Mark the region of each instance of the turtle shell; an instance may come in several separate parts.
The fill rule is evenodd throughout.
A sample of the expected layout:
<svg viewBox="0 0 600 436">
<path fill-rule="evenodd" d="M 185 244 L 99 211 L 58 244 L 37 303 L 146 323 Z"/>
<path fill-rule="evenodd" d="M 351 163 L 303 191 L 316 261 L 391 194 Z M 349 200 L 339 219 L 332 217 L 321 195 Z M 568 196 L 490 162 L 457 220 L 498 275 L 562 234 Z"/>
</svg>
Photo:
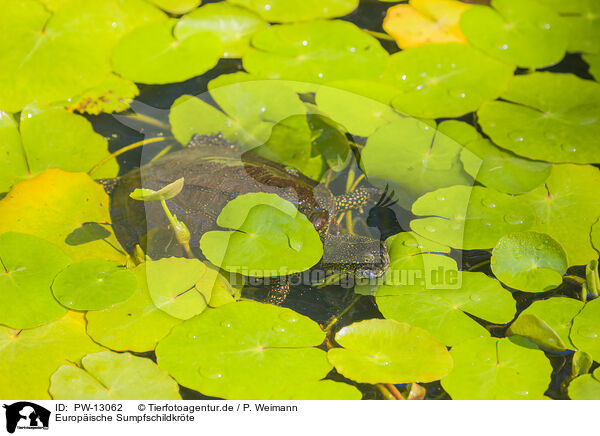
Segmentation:
<svg viewBox="0 0 600 436">
<path fill-rule="evenodd" d="M 330 190 L 298 172 L 250 152 L 242 153 L 236 149 L 220 146 L 192 147 L 168 154 L 155 161 L 130 172 L 121 178 L 112 196 L 111 213 L 116 235 L 130 252 L 136 243 L 140 243 L 147 254 L 154 258 L 184 254 L 175 239 L 172 231 L 168 229 L 168 222 L 159 202 L 150 201 L 144 202 L 133 200 L 128 196 L 133 190 L 140 187 L 157 190 L 182 177 L 185 179 L 183 190 L 167 203 L 171 212 L 186 224 L 191 234 L 190 245 L 197 255 L 201 255 L 198 248 L 199 240 L 203 233 L 220 228 L 215 222 L 223 207 L 237 196 L 254 192 L 274 193 L 296 205 L 300 212 L 308 217 L 323 238 L 326 234 L 334 216 L 335 200 Z"/>
</svg>

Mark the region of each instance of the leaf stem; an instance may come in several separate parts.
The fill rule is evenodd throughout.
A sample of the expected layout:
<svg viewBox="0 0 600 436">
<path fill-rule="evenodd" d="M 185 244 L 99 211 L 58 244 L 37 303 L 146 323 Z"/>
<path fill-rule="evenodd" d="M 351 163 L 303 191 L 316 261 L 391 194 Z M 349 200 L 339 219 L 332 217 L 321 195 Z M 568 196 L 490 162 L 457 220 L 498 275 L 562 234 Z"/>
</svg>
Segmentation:
<svg viewBox="0 0 600 436">
<path fill-rule="evenodd" d="M 161 205 L 176 235 L 176 238 L 186 251 L 187 255 L 193 258 L 195 257 L 191 250 L 188 242 L 181 239 L 177 233 L 180 226 L 180 224 L 177 219 L 173 216 L 168 207 L 165 200 L 160 200 Z"/>
<path fill-rule="evenodd" d="M 394 41 L 395 41 L 394 38 L 386 33 L 379 32 L 366 29 L 361 29 L 365 32 L 379 39 Z"/>
<path fill-rule="evenodd" d="M 153 138 L 147 139 L 140 141 L 134 143 L 124 147 L 112 153 L 103 159 L 92 168 L 88 173 L 91 177 L 98 169 L 111 160 L 122 154 L 139 147 L 149 144 L 164 141 L 172 137 L 155 137 Z"/>
<path fill-rule="evenodd" d="M 396 387 L 396 386 L 390 383 L 386 383 L 385 386 L 395 398 L 397 400 L 405 400 L 405 399 L 400 392 Z"/>
<path fill-rule="evenodd" d="M 392 393 L 383 385 L 381 384 L 377 384 L 376 387 L 382 394 L 386 400 L 396 400 L 396 399 Z"/>
<path fill-rule="evenodd" d="M 155 118 L 139 113 L 133 113 L 135 114 L 122 115 L 122 116 L 151 125 L 158 127 L 165 130 L 170 130 L 169 124 L 163 122 Z"/>
<path fill-rule="evenodd" d="M 325 332 L 329 332 L 330 329 L 338 322 L 340 318 L 344 315 L 357 303 L 361 296 L 356 294 L 353 298 L 353 299 L 349 305 L 339 314 L 332 319 L 328 324 L 325 329 Z"/>
<path fill-rule="evenodd" d="M 490 263 L 490 259 L 486 259 L 486 260 L 480 262 L 468 268 L 468 271 L 472 271 L 486 265 Z"/>
</svg>

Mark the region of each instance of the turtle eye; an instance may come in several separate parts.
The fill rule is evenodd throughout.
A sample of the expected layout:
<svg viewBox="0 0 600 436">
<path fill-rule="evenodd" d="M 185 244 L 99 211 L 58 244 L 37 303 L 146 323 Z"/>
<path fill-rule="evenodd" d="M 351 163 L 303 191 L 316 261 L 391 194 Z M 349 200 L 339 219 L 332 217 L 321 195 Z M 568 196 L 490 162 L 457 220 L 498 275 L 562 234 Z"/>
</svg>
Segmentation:
<svg viewBox="0 0 600 436">
<path fill-rule="evenodd" d="M 321 231 L 323 229 L 327 227 L 329 220 L 329 215 L 327 212 L 321 211 L 320 212 L 316 212 L 311 215 L 310 220 L 313 225 L 317 231 Z"/>
<path fill-rule="evenodd" d="M 362 262 L 367 263 L 374 263 L 376 259 L 374 254 L 372 253 L 367 253 L 363 255 L 363 257 Z"/>
</svg>

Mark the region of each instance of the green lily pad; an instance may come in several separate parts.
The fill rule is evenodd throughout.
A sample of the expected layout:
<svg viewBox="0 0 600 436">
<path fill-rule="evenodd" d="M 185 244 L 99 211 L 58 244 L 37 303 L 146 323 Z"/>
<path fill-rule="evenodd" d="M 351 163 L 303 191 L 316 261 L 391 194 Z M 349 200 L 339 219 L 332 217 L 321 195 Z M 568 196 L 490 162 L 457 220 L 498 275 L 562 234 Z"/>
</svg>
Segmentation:
<svg viewBox="0 0 600 436">
<path fill-rule="evenodd" d="M 126 254 L 112 231 L 109 210 L 109 198 L 101 186 L 93 181 L 88 175 L 80 173 L 70 173 L 57 169 L 50 169 L 31 179 L 20 182 L 0 201 L 0 234 L 6 232 L 17 232 L 31 234 L 54 244 L 75 261 L 87 259 L 101 259 L 125 263 Z"/>
<path fill-rule="evenodd" d="M 217 276 L 217 271 L 207 268 L 205 264 L 196 259 L 176 258 L 172 257 L 146 263 L 146 269 L 148 289 L 155 306 L 172 316 L 179 319 L 188 319 L 202 312 L 207 308 Z"/>
<path fill-rule="evenodd" d="M 517 156 L 512 153 L 499 148 L 489 140 L 482 137 L 473 126 L 463 122 L 450 120 L 439 124 L 438 128 L 439 132 L 452 138 L 464 147 L 460 157 L 465 171 L 483 185 L 504 193 L 517 194 L 529 192 L 544 183 L 551 173 L 551 163 L 530 160 Z"/>
<path fill-rule="evenodd" d="M 30 102 L 47 103 L 66 100 L 102 83 L 111 73 L 110 55 L 116 43 L 125 34 L 143 23 L 164 20 L 164 14 L 143 0 L 77 0 L 67 2 L 52 15 L 40 2 L 33 0 L 14 1 L 3 0 L 0 4 L 3 14 L 0 20 L 0 46 L 5 48 L 0 54 L 0 63 L 6 66 L 0 76 L 0 108 L 10 112 L 17 112 Z"/>
<path fill-rule="evenodd" d="M 67 311 L 53 298 L 50 286 L 55 276 L 70 263 L 70 259 L 57 246 L 31 235 L 9 232 L 0 235 L 0 324 L 19 329 L 35 327 L 63 316 Z"/>
<path fill-rule="evenodd" d="M 258 31 L 265 28 L 269 25 L 256 14 L 243 8 L 225 2 L 204 5 L 181 18 L 175 26 L 174 31 L 176 38 L 180 40 L 199 32 L 210 32 L 215 34 L 220 38 L 223 49 L 222 56 L 226 58 L 239 58 L 250 50 L 250 42 L 253 35 Z"/>
<path fill-rule="evenodd" d="M 426 118 L 457 117 L 477 110 L 484 102 L 496 99 L 508 86 L 515 68 L 485 55 L 468 45 L 457 43 L 448 43 L 444 44 L 429 44 L 422 46 L 409 48 L 391 56 L 389 67 L 385 74 L 385 81 L 400 90 L 392 101 L 393 108 L 412 116 Z"/>
<path fill-rule="evenodd" d="M 239 5 L 254 11 L 267 21 L 274 22 L 283 22 L 308 21 L 320 18 L 331 18 L 346 15 L 358 7 L 359 0 L 306 0 L 299 2 L 292 0 L 227 0 L 231 3 Z"/>
<path fill-rule="evenodd" d="M 573 319 L 582 309 L 585 305 L 581 301 L 564 297 L 556 297 L 545 300 L 535 301 L 526 309 L 522 312 L 514 323 L 510 327 L 509 333 L 523 336 L 527 338 L 538 345 L 551 350 L 560 351 L 568 349 L 577 349 L 572 343 L 569 336 Z"/>
<path fill-rule="evenodd" d="M 530 230 L 548 234 L 561 245 L 566 252 L 569 266 L 576 265 L 586 265 L 592 260 L 597 258 L 597 253 L 591 245 L 590 238 L 591 227 L 600 215 L 600 198 L 596 194 L 600 189 L 600 172 L 596 167 L 581 165 L 554 165 L 551 175 L 544 185 L 527 194 L 520 196 L 523 200 L 528 201 L 535 211 L 537 216 L 537 222 Z"/>
<path fill-rule="evenodd" d="M 67 361 L 77 362 L 85 355 L 103 350 L 100 346 L 93 342 L 85 333 L 85 322 L 82 315 L 71 312 L 55 321 L 36 328 L 19 331 L 0 326 L 0 371 L 5 379 L 11 383 L 0 383 L 0 397 L 7 400 L 12 399 L 23 399 L 40 400 L 51 399 L 48 391 L 50 383 L 50 376 L 62 365 Z"/>
<path fill-rule="evenodd" d="M 552 371 L 552 366 L 541 350 L 523 347 L 506 338 L 479 338 L 464 342 L 453 347 L 450 353 L 454 361 L 454 370 L 441 381 L 443 387 L 453 399 L 485 400 L 514 399 L 541 399 L 549 384 Z"/>
<path fill-rule="evenodd" d="M 159 400 L 180 400 L 179 387 L 175 381 L 149 359 L 138 357 L 128 353 L 121 354 L 108 351 L 103 351 L 97 353 L 89 354 L 82 359 L 80 367 L 72 365 L 63 365 L 52 375 L 49 392 L 54 400 Z"/>
<path fill-rule="evenodd" d="M 175 327 L 169 336 L 159 342 L 156 352 L 159 367 L 167 371 L 182 385 L 199 391 L 206 395 L 222 397 L 228 399 L 284 399 L 283 392 L 291 393 L 294 387 L 311 383 L 317 386 L 316 382 L 324 377 L 332 368 L 324 351 L 314 348 L 324 340 L 325 334 L 314 321 L 288 309 L 254 302 L 239 302 L 208 311 Z"/>
<path fill-rule="evenodd" d="M 589 371 L 593 364 L 593 360 L 589 353 L 577 350 L 573 355 L 571 368 L 571 374 L 576 377 L 585 374 Z"/>
<path fill-rule="evenodd" d="M 600 81 L 600 54 L 595 54 L 593 55 L 585 55 L 584 54 L 583 59 L 589 66 L 589 71 L 592 76 L 597 80 L 595 81 Z"/>
<path fill-rule="evenodd" d="M 75 111 L 92 115 L 96 115 L 103 113 L 121 112 L 129 108 L 131 103 L 135 97 L 139 95 L 139 91 L 135 83 L 112 74 L 100 84 L 71 99 L 70 104 L 66 107 L 71 112 Z"/>
<path fill-rule="evenodd" d="M 475 6 L 464 12 L 461 17 L 460 24 L 462 31 L 472 45 L 493 56 L 509 64 L 515 64 L 523 67 L 534 68 L 552 65 L 557 63 L 564 57 L 567 47 L 568 32 L 566 27 L 558 15 L 552 10 L 533 0 L 523 0 L 516 2 L 509 0 L 491 0 L 491 7 L 483 6 Z"/>
<path fill-rule="evenodd" d="M 460 272 L 459 286 L 454 288 L 432 290 L 424 287 L 420 289 L 411 289 L 404 286 L 380 286 L 377 292 L 376 301 L 379 309 L 385 317 L 410 324 L 424 329 L 449 347 L 473 338 L 489 336 L 489 332 L 467 314 L 495 323 L 503 324 L 512 320 L 516 312 L 515 302 L 510 292 L 502 287 L 498 281 L 482 273 Z"/>
<path fill-rule="evenodd" d="M 412 212 L 416 215 L 434 215 L 427 218 L 421 218 L 411 221 L 410 225 L 412 230 L 424 237 L 436 242 L 455 248 L 464 249 L 489 249 L 495 246 L 497 242 L 503 235 L 517 231 L 528 230 L 535 222 L 534 212 L 525 201 L 517 197 L 510 196 L 491 189 L 478 186 L 471 187 L 465 186 L 453 186 L 428 193 L 419 198 L 412 206 Z"/>
<path fill-rule="evenodd" d="M 596 369 L 593 374 L 586 374 L 576 378 L 569 384 L 568 393 L 570 398 L 574 400 L 600 400 L 600 370 Z"/>
<path fill-rule="evenodd" d="M 600 133 L 600 125 L 597 121 L 600 108 L 600 83 L 581 79 L 571 74 L 535 73 L 515 77 L 509 89 L 502 95 L 503 101 L 495 101 L 484 104 L 478 112 L 479 122 L 483 130 L 496 144 L 517 154 L 528 158 L 551 162 L 596 163 L 600 161 L 600 150 L 594 142 Z"/>
<path fill-rule="evenodd" d="M 591 234 L 591 241 L 594 248 L 599 252 L 600 252 L 600 217 L 599 219 L 594 225 L 593 223 Z"/>
<path fill-rule="evenodd" d="M 578 315 L 574 318 L 571 330 L 570 337 L 573 343 L 578 349 L 589 353 L 596 362 L 600 361 L 600 299 L 596 299 L 587 303 Z"/>
<path fill-rule="evenodd" d="M 388 105 L 391 103 L 391 96 L 397 94 L 398 90 L 392 86 L 373 81 L 348 80 L 344 81 L 332 82 L 318 88 L 315 98 L 318 108 L 330 117 L 343 126 L 345 130 L 354 135 L 368 137 L 380 127 L 401 119 L 401 115 Z"/>
<path fill-rule="evenodd" d="M 145 25 L 131 32 L 121 39 L 113 54 L 112 60 L 114 71 L 125 78 L 139 83 L 160 84 L 183 81 L 203 73 L 215 66 L 222 52 L 221 42 L 218 36 L 209 32 L 201 32 L 195 33 L 183 39 L 177 39 L 173 34 L 173 29 L 178 20 L 171 20 Z"/>
<path fill-rule="evenodd" d="M 180 320 L 169 315 L 155 306 L 148 291 L 146 272 L 146 263 L 136 267 L 133 271 L 137 279 L 138 287 L 135 293 L 126 301 L 100 311 L 90 311 L 86 313 L 87 325 L 87 332 L 94 341 L 111 349 L 119 351 L 130 350 L 136 352 L 144 352 L 154 350 L 158 341 L 165 337 L 175 325 L 181 324 Z"/>
<path fill-rule="evenodd" d="M 52 285 L 52 290 L 55 298 L 64 306 L 70 309 L 83 311 L 92 310 L 101 310 L 126 300 L 134 293 L 137 287 L 136 277 L 132 272 L 122 267 L 119 263 L 98 259 L 88 259 L 68 266 L 56 276 Z"/>
<path fill-rule="evenodd" d="M 252 40 L 252 45 L 257 50 L 247 53 L 243 58 L 243 65 L 245 70 L 252 74 L 271 79 L 282 79 L 321 83 L 337 80 L 350 79 L 364 79 L 377 78 L 386 67 L 389 56 L 376 39 L 361 30 L 351 23 L 343 21 L 313 21 L 313 22 L 271 26 L 255 34 Z"/>
<path fill-rule="evenodd" d="M 186 13 L 197 7 L 201 2 L 201 0 L 148 0 L 149 2 L 166 11 L 172 14 L 178 15 Z"/>
<path fill-rule="evenodd" d="M 336 333 L 335 340 L 342 348 L 334 348 L 329 350 L 327 355 L 329 360 L 342 375 L 360 383 L 396 383 L 429 382 L 441 379 L 451 371 L 453 363 L 445 346 L 422 329 L 391 320 L 370 319 L 344 327 Z"/>
<path fill-rule="evenodd" d="M 251 193 L 239 196 L 224 207 L 217 219 L 217 223 L 220 227 L 236 229 L 235 231 L 213 231 L 205 233 L 201 238 L 200 247 L 204 255 L 214 264 L 228 271 L 241 273 L 252 276 L 279 276 L 304 271 L 316 264 L 323 256 L 323 247 L 319 236 L 312 223 L 289 202 L 274 194 L 260 193 Z"/>
<path fill-rule="evenodd" d="M 491 268 L 496 277 L 509 287 L 527 292 L 544 292 L 558 287 L 562 282 L 562 277 L 567 271 L 567 256 L 560 244 L 546 234 L 534 232 L 516 232 L 503 236 L 497 243 L 493 251 L 491 261 Z"/>
<path fill-rule="evenodd" d="M 6 153 L 8 159 L 0 164 L 5 171 L 0 176 L 0 191 L 5 191 L 16 182 L 39 173 L 48 168 L 59 168 L 69 171 L 76 171 L 88 172 L 96 163 L 109 156 L 107 141 L 104 137 L 94 132 L 90 122 L 83 117 L 69 112 L 61 108 L 42 107 L 33 104 L 25 107 L 21 113 L 21 120 L 18 128 L 11 116 L 4 114 L 0 116 L 0 138 L 4 140 L 0 145 L 0 153 Z M 116 176 L 118 172 L 118 164 L 114 158 L 98 169 L 95 176 L 99 178 L 108 178 Z M 87 144 L 83 148 L 80 144 Z"/>
<path fill-rule="evenodd" d="M 361 154 L 361 164 L 366 175 L 371 183 L 384 187 L 389 184 L 395 195 L 395 199 L 401 206 L 408 208 L 421 195 L 434 190 L 455 185 L 472 185 L 472 178 L 464 172 L 460 159 L 462 146 L 426 123 L 413 118 L 404 118 L 382 127 L 370 136 Z M 403 147 L 398 146 L 398 137 L 403 137 Z"/>
</svg>

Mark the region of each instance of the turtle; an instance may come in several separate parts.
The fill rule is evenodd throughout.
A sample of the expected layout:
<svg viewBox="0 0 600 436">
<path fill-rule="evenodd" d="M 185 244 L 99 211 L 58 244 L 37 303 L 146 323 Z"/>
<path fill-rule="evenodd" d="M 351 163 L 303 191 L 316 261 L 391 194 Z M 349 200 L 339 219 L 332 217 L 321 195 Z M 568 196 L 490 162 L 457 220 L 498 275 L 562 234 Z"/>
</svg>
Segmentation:
<svg viewBox="0 0 600 436">
<path fill-rule="evenodd" d="M 291 202 L 307 217 L 321 237 L 324 249 L 321 265 L 327 272 L 342 271 L 368 278 L 382 277 L 390 262 L 383 240 L 365 236 L 340 233 L 336 229 L 335 216 L 344 211 L 363 208 L 381 196 L 381 191 L 375 188 L 360 188 L 336 197 L 328 187 L 304 175 L 296 169 L 268 159 L 251 150 L 243 151 L 219 135 L 195 135 L 182 150 L 171 152 L 118 178 L 99 180 L 111 197 L 111 217 L 116 236 L 124 247 L 131 253 L 137 243 L 142 243 L 146 254 L 154 259 L 172 256 L 185 256 L 183 249 L 177 242 L 161 207 L 157 202 L 142 202 L 133 200 L 128 194 L 140 187 L 157 190 L 183 177 L 185 182 L 182 191 L 175 197 L 167 201 L 169 208 L 189 229 L 193 254 L 203 260 L 199 245 L 200 236 L 211 230 L 218 230 L 217 217 L 227 203 L 242 194 L 256 192 L 274 193 Z M 266 302 L 281 305 L 289 292 L 289 282 L 282 278 L 271 286 Z"/>
</svg>

